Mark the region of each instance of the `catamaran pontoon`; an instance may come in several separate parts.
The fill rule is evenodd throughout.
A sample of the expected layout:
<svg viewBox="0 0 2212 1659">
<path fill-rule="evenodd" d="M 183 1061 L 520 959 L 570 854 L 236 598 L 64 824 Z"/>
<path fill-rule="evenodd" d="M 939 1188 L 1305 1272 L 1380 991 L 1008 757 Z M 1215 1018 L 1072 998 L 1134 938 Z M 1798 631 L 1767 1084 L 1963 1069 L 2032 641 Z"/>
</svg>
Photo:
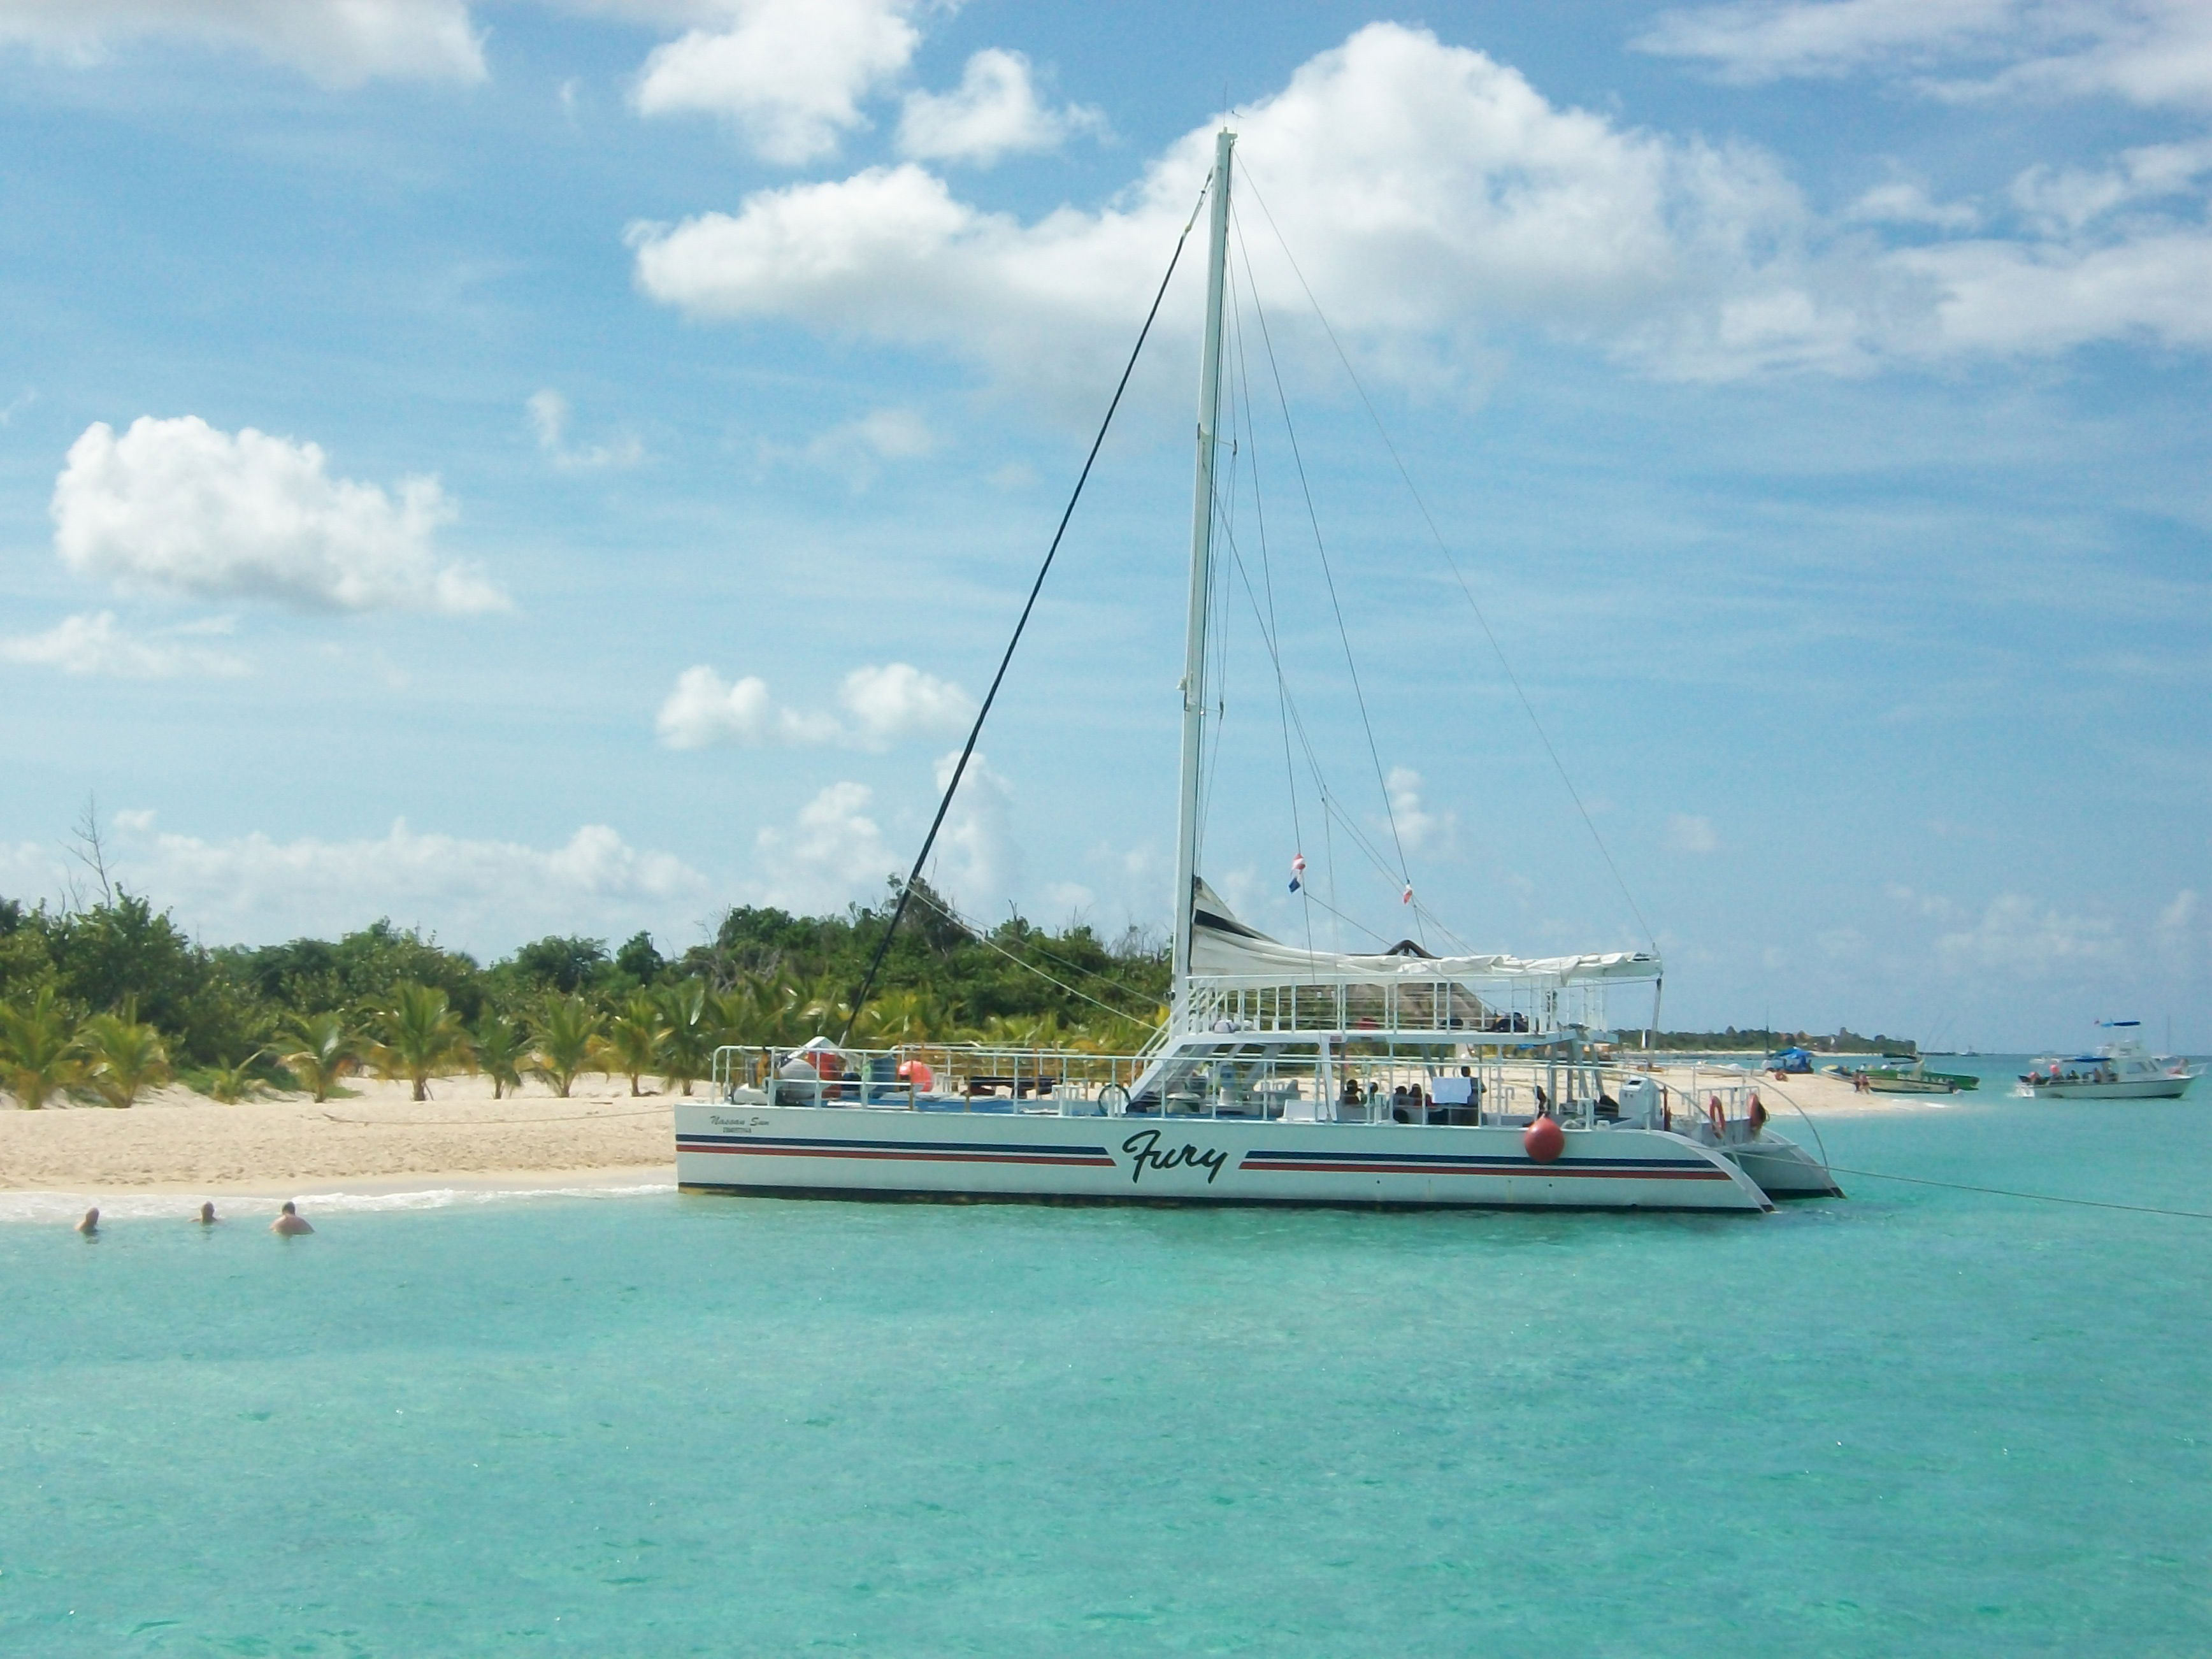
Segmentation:
<svg viewBox="0 0 2212 1659">
<path fill-rule="evenodd" d="M 1837 1192 L 1825 1164 L 1772 1130 L 1749 1077 L 1686 1096 L 1650 1074 L 1602 1062 L 1607 994 L 1659 981 L 1656 952 L 1612 952 L 1527 961 L 1501 955 L 1431 956 L 1409 940 L 1377 955 L 1318 951 L 1273 939 L 1240 921 L 1198 876 L 1199 802 L 1206 717 L 1228 213 L 1233 134 L 1222 132 L 1216 149 L 1188 623 L 1170 1018 L 1146 1049 L 1133 1055 L 919 1046 L 866 1051 L 817 1039 L 800 1048 L 725 1048 L 715 1055 L 711 1097 L 675 1109 L 678 1182 L 684 1189 L 780 1195 L 1330 1205 L 1551 1206 L 1765 1211 L 1773 1196 Z"/>
</svg>

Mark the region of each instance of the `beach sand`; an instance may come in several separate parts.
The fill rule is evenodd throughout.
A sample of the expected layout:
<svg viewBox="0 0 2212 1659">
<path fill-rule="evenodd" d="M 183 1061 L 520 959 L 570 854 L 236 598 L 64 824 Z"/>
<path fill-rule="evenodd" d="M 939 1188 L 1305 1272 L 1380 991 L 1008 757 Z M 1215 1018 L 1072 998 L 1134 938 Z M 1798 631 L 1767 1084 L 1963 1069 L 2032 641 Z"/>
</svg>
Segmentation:
<svg viewBox="0 0 2212 1659">
<path fill-rule="evenodd" d="M 32 1112 L 0 1107 L 0 1191 L 98 1195 L 114 1192 L 282 1194 L 319 1185 L 367 1193 L 438 1188 L 652 1185 L 673 1182 L 672 1097 L 655 1092 L 634 1099 L 624 1079 L 585 1077 L 567 1100 L 533 1082 L 521 1094 L 495 1101 L 487 1079 L 465 1075 L 434 1080 L 428 1102 L 412 1102 L 405 1082 L 354 1079 L 349 1096 L 318 1105 L 302 1094 L 225 1104 L 172 1087 L 126 1110 L 70 1106 Z M 1857 1094 L 1843 1080 L 1819 1076 L 1759 1080 L 1778 1132 L 1787 1133 L 1792 1103 L 1817 1116 L 1935 1109 L 1988 1097 L 1891 1097 Z M 1723 1080 L 1717 1068 L 1675 1066 L 1661 1073 L 1672 1089 L 1694 1096 Z"/>
<path fill-rule="evenodd" d="M 270 1192 L 313 1183 L 480 1183 L 489 1179 L 535 1185 L 580 1176 L 599 1182 L 633 1176 L 641 1182 L 673 1182 L 672 1097 L 656 1094 L 631 1098 L 625 1079 L 581 1078 L 567 1100 L 533 1083 L 520 1096 L 495 1100 L 488 1080 L 465 1076 L 433 1080 L 430 1101 L 416 1103 L 405 1081 L 350 1079 L 349 1096 L 318 1104 L 301 1094 L 223 1104 L 174 1087 L 157 1091 L 126 1110 L 82 1106 L 30 1112 L 0 1107 L 0 1190 L 90 1193 L 125 1189 Z"/>
</svg>

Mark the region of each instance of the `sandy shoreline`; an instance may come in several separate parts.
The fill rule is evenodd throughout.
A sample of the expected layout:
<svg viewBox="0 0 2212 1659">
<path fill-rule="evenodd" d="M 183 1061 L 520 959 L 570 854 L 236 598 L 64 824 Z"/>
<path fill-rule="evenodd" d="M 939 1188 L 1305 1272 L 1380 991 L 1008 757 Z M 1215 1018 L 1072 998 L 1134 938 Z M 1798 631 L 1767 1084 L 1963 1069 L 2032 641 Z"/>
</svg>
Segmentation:
<svg viewBox="0 0 2212 1659">
<path fill-rule="evenodd" d="M 672 1096 L 629 1097 L 624 1079 L 584 1079 L 567 1100 L 533 1083 L 520 1095 L 495 1101 L 486 1079 L 462 1076 L 435 1081 L 429 1102 L 414 1103 L 404 1083 L 356 1079 L 350 1096 L 318 1105 L 302 1095 L 224 1104 L 177 1089 L 164 1090 L 129 1110 L 76 1107 L 33 1112 L 0 1109 L 0 1195 L 112 1204 L 126 1194 L 180 1212 L 202 1198 L 275 1200 L 322 1192 L 368 1203 L 447 1194 L 450 1201 L 533 1190 L 658 1190 L 673 1183 Z M 1936 1097 L 1858 1095 L 1843 1080 L 1817 1075 L 1759 1084 L 1783 1133 L 1797 1105 L 1815 1117 L 1935 1109 L 1990 1098 L 1992 1092 Z M 1726 1075 L 1715 1067 L 1667 1067 L 1662 1077 L 1679 1091 L 1717 1085 Z"/>
<path fill-rule="evenodd" d="M 673 1181 L 672 1097 L 630 1097 L 625 1079 L 585 1079 L 566 1100 L 538 1085 L 497 1101 L 482 1078 L 439 1079 L 428 1102 L 414 1103 L 405 1083 L 359 1079 L 349 1083 L 350 1097 L 319 1104 L 301 1095 L 222 1104 L 179 1089 L 164 1090 L 126 1110 L 80 1107 L 31 1112 L 0 1109 L 0 1192 L 293 1194 L 312 1187 L 363 1192 L 408 1188 L 667 1183 Z"/>
</svg>

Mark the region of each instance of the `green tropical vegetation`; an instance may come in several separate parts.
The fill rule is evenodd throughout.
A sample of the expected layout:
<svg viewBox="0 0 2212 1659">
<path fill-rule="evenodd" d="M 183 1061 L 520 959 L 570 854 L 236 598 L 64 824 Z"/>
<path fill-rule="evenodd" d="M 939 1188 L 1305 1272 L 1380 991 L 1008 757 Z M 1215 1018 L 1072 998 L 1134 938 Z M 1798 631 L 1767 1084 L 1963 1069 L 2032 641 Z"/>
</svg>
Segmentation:
<svg viewBox="0 0 2212 1659">
<path fill-rule="evenodd" d="M 318 1104 L 327 1101 L 333 1091 L 342 1086 L 343 1078 L 358 1068 L 365 1056 L 366 1046 L 362 1034 L 353 1029 L 344 1012 L 327 1010 L 304 1016 L 293 1016 L 286 1024 L 295 1046 L 280 1056 L 282 1063 Z"/>
<path fill-rule="evenodd" d="M 731 908 L 703 941 L 675 951 L 641 933 L 619 944 L 580 935 L 549 935 L 489 963 L 386 920 L 337 938 L 250 946 L 199 942 L 150 899 L 114 884 L 101 870 L 95 899 L 56 906 L 0 899 L 0 1090 L 17 1106 L 134 1103 L 172 1081 L 222 1100 L 295 1091 L 325 1102 L 364 1070 L 406 1079 L 421 1099 L 441 1075 L 477 1070 L 504 1096 L 536 1074 L 560 1094 L 600 1072 L 638 1091 L 691 1092 L 724 1043 L 792 1043 L 844 1030 L 849 1002 L 891 914 L 891 900 L 811 918 L 768 907 Z M 988 1040 L 1123 1049 L 1141 1043 L 1160 1017 L 1168 975 L 1164 943 L 1133 928 L 1109 940 L 1080 921 L 1049 930 L 1016 915 L 989 928 L 969 925 L 927 885 L 919 888 L 852 1035 L 862 1045 Z"/>
<path fill-rule="evenodd" d="M 444 989 L 409 982 L 395 988 L 390 1006 L 378 1012 L 375 1022 L 379 1038 L 374 1053 L 380 1071 L 387 1077 L 404 1077 L 410 1082 L 414 1101 L 426 1101 L 429 1078 L 453 1068 L 467 1055 L 468 1036 Z"/>
<path fill-rule="evenodd" d="M 82 1024 L 76 1036 L 76 1045 L 82 1061 L 85 1080 L 107 1107 L 129 1109 L 144 1090 L 167 1083 L 172 1074 L 166 1044 L 157 1029 L 135 1018 L 135 1007 L 127 1001 L 121 1012 L 94 1014 Z"/>
<path fill-rule="evenodd" d="M 333 940 L 302 939 L 269 946 L 206 945 L 99 869 L 98 899 L 57 907 L 0 899 L 0 1092 L 29 1109 L 67 1103 L 126 1107 L 173 1080 L 222 1101 L 294 1091 L 323 1102 L 363 1068 L 407 1079 L 420 1100 L 437 1077 L 474 1069 L 502 1097 L 534 1074 L 563 1097 L 592 1072 L 689 1094 L 721 1044 L 790 1044 L 843 1031 L 851 998 L 890 918 L 895 890 L 878 904 L 811 918 L 764 906 L 727 909 L 705 940 L 670 956 L 645 933 L 615 945 L 587 936 L 549 935 L 487 964 L 386 919 Z M 1109 940 L 1079 921 L 1050 931 L 1016 915 L 988 929 L 968 922 L 921 884 L 851 1035 L 862 1046 L 956 1042 L 1127 1052 L 1143 1044 L 1162 1017 L 1169 971 L 1164 941 L 1133 927 Z M 1735 1029 L 1659 1035 L 1656 1046 L 1671 1050 L 1772 1048 L 1790 1042 L 1827 1052 L 1911 1051 L 1911 1039 Z"/>
</svg>

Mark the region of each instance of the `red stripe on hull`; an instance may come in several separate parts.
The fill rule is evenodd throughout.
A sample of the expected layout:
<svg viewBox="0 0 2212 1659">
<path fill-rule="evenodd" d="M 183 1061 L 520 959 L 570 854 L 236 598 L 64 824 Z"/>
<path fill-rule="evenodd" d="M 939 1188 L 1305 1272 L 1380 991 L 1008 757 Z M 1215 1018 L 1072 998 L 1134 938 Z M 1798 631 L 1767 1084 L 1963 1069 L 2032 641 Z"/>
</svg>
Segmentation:
<svg viewBox="0 0 2212 1659">
<path fill-rule="evenodd" d="M 1562 1176 L 1643 1180 L 1729 1180 L 1729 1176 L 1720 1170 L 1580 1170 L 1557 1164 L 1526 1167 L 1466 1168 L 1461 1169 L 1421 1164 L 1248 1162 L 1239 1166 L 1243 1170 L 1275 1172 L 1372 1173 L 1492 1176 Z"/>
<path fill-rule="evenodd" d="M 1112 1159 L 1075 1155 L 954 1153 L 897 1150 L 812 1148 L 790 1148 L 739 1146 L 684 1146 L 679 1142 L 678 1152 L 808 1158 L 833 1158 L 999 1164 L 1037 1164 L 1066 1167 L 1115 1167 Z"/>
</svg>

